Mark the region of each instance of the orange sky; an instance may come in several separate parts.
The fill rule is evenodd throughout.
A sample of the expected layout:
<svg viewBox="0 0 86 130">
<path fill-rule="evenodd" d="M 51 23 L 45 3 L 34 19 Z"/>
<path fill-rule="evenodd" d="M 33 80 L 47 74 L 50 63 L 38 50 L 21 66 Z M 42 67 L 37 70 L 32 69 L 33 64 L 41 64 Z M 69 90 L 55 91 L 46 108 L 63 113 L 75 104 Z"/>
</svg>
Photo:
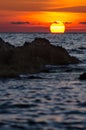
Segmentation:
<svg viewBox="0 0 86 130">
<path fill-rule="evenodd" d="M 79 31 L 80 32 L 86 32 L 86 0 L 0 0 L 0 32 L 49 32 L 49 28 L 50 24 L 54 22 L 59 20 L 63 22 L 65 22 L 64 23 L 66 27 L 66 31 L 75 32 Z"/>
</svg>

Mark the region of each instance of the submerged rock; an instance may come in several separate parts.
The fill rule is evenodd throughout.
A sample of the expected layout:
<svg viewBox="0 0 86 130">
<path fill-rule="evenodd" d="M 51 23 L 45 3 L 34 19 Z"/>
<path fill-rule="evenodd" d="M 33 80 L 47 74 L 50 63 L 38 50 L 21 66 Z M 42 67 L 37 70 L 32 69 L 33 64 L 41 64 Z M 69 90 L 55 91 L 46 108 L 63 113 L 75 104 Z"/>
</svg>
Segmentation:
<svg viewBox="0 0 86 130">
<path fill-rule="evenodd" d="M 81 80 L 86 80 L 86 72 L 82 74 L 81 74 L 79 78 Z"/>
<path fill-rule="evenodd" d="M 15 77 L 16 74 L 24 74 L 40 72 L 40 71 L 45 70 L 45 65 L 49 64 L 52 65 L 57 65 L 72 64 L 79 63 L 79 60 L 75 57 L 70 56 L 66 50 L 64 48 L 50 44 L 49 40 L 48 40 L 44 38 L 35 38 L 35 40 L 30 43 L 31 42 L 25 42 L 25 44 L 23 46 L 19 47 L 15 47 L 9 43 L 8 43 L 4 41 L 0 38 L 0 78 L 3 74 L 3 77 L 7 77 L 7 74 L 10 78 L 11 76 L 11 75 Z"/>
</svg>

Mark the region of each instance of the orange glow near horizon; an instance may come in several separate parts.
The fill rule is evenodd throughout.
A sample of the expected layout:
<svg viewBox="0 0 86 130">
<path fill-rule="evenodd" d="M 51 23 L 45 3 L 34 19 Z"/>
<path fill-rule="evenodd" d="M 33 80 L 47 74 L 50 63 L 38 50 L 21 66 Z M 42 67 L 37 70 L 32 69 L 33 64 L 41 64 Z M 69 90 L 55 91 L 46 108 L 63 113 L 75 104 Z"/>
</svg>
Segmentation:
<svg viewBox="0 0 86 130">
<path fill-rule="evenodd" d="M 68 31 L 70 32 L 75 31 L 75 32 L 79 31 L 86 32 L 86 1 L 84 0 L 75 0 L 58 0 L 58 3 L 57 0 L 47 0 L 41 1 L 37 0 L 36 2 L 33 0 L 30 1 L 24 0 L 19 1 L 15 0 L 16 1 L 8 0 L 0 0 L 0 32 L 24 32 L 22 31 L 31 32 L 49 32 L 50 25 L 55 21 L 62 21 L 65 25 L 66 29 L 66 33 Z"/>
</svg>

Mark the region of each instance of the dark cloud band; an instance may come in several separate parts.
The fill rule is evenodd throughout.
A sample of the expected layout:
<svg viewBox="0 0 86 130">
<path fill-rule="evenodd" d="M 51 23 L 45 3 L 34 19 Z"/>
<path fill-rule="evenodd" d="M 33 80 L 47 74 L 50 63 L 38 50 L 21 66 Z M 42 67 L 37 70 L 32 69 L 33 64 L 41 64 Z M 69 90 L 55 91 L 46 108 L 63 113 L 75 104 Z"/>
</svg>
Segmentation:
<svg viewBox="0 0 86 130">
<path fill-rule="evenodd" d="M 86 24 L 86 22 L 81 22 L 78 24 Z"/>
<path fill-rule="evenodd" d="M 81 13 L 86 13 L 86 6 L 72 6 L 74 7 L 69 7 L 59 8 L 55 8 L 50 11 L 53 11 L 66 12 Z"/>
<path fill-rule="evenodd" d="M 9 23 L 18 25 L 25 24 L 30 24 L 30 22 L 24 21 L 16 21 L 18 22 L 13 21 Z"/>
</svg>

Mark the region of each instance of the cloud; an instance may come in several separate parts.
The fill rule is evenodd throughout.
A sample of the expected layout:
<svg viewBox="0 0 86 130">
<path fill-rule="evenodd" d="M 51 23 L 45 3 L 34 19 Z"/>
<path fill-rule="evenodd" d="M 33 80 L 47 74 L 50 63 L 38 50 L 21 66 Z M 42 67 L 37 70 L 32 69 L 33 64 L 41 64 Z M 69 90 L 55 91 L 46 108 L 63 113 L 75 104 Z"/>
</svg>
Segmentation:
<svg viewBox="0 0 86 130">
<path fill-rule="evenodd" d="M 10 11 L 60 11 L 65 12 L 63 11 L 72 12 L 86 12 L 86 4 L 85 0 L 76 0 L 78 1 L 70 0 L 0 0 L 0 10 L 4 10 L 8 12 L 8 11 L 12 10 Z"/>
<path fill-rule="evenodd" d="M 41 0 L 43 1 L 37 0 L 7 0 L 9 1 L 5 0 L 0 0 L 0 10 L 4 10 L 8 11 L 12 10 L 10 11 L 44 11 L 44 9 L 50 6 L 51 7 L 52 6 L 52 2 L 49 2 L 52 0 Z"/>
<path fill-rule="evenodd" d="M 79 22 L 79 24 L 86 24 L 86 22 L 84 20 L 83 22 Z"/>
<path fill-rule="evenodd" d="M 72 22 L 64 22 L 64 24 L 72 24 Z"/>
<path fill-rule="evenodd" d="M 30 24 L 30 22 L 26 21 L 13 21 L 9 23 L 19 25 L 24 24 Z"/>
<path fill-rule="evenodd" d="M 53 11 L 66 12 L 81 13 L 86 13 L 86 6 L 72 6 L 74 7 L 69 7 L 59 8 L 55 8 L 50 11 Z"/>
</svg>

